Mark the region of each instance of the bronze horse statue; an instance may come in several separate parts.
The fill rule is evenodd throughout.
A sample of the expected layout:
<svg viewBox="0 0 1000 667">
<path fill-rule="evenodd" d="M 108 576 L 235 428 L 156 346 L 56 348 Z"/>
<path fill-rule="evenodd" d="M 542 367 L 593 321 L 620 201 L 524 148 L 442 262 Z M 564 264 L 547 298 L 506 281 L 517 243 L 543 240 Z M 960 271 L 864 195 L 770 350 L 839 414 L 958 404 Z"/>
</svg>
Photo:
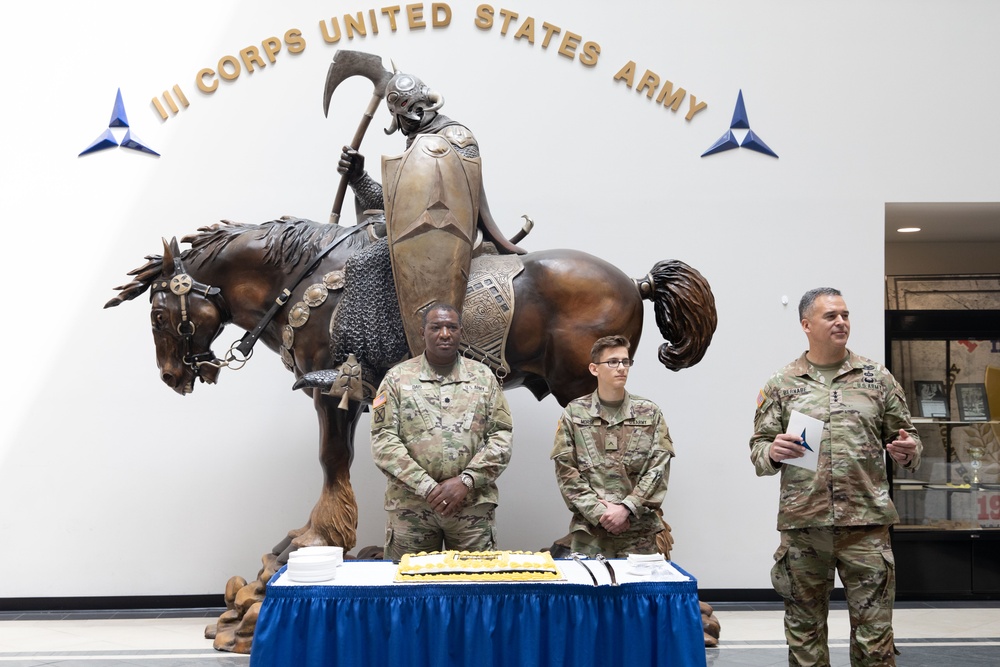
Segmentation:
<svg viewBox="0 0 1000 667">
<path fill-rule="evenodd" d="M 351 259 L 386 242 L 373 232 L 375 226 L 346 227 L 286 217 L 258 225 L 222 221 L 181 239 L 192 246 L 182 253 L 176 240 L 164 244 L 164 255 L 149 255 L 146 264 L 128 273 L 134 278 L 105 307 L 117 306 L 150 290 L 151 322 L 161 380 L 181 395 L 193 391 L 195 379 L 214 384 L 222 367 L 238 368 L 249 356 L 235 353 L 236 343 L 222 361 L 211 352 L 211 345 L 229 322 L 255 335 L 271 350 L 279 352 L 300 383 L 312 373 L 338 367 L 343 361 L 331 323 L 352 282 L 367 279 L 363 271 L 352 268 Z M 599 336 L 622 333 L 637 347 L 642 330 L 644 298 L 653 301 L 658 328 L 666 341 L 659 347 L 658 359 L 665 367 L 676 371 L 701 361 L 716 327 L 715 303 L 710 287 L 700 273 L 679 261 L 658 262 L 642 279 L 633 280 L 606 261 L 576 250 L 535 251 L 520 257 L 524 268 L 513 278 L 514 306 L 504 353 L 509 371 L 503 379 L 504 389 L 525 385 L 539 400 L 551 393 L 561 405 L 595 389 L 595 379 L 588 371 L 590 347 Z M 265 558 L 258 580 L 250 584 L 235 576 L 226 587 L 227 612 L 206 631 L 220 649 L 247 652 L 265 583 L 295 548 L 310 545 L 340 545 L 348 552 L 356 544 L 357 508 L 349 477 L 356 425 L 371 396 L 344 401 L 313 386 L 306 386 L 319 418 L 320 460 L 324 475 L 322 491 L 305 526 L 291 531 Z M 343 276 L 343 282 L 329 282 L 325 299 L 301 313 L 290 344 L 284 318 L 300 304 L 286 303 L 289 293 L 302 291 L 295 276 L 305 273 L 314 276 Z M 409 353 L 390 350 L 370 381 L 377 386 L 386 370 Z M 362 336 L 376 336 L 376 331 L 361 331 Z"/>
</svg>

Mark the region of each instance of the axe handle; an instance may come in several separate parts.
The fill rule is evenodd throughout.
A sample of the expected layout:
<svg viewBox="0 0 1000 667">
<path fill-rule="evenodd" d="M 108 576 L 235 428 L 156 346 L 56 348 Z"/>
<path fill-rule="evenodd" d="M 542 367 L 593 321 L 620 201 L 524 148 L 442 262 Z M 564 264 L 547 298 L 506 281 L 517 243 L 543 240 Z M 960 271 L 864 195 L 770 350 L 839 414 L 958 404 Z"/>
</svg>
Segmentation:
<svg viewBox="0 0 1000 667">
<path fill-rule="evenodd" d="M 371 99 L 352 140 L 349 146 L 355 151 L 359 149 L 363 139 L 378 107 L 382 99 L 381 95 L 375 93 Z M 339 220 L 348 185 L 348 174 L 343 174 L 341 178 L 335 198 L 330 217 L 329 224 L 339 224 Z"/>
</svg>

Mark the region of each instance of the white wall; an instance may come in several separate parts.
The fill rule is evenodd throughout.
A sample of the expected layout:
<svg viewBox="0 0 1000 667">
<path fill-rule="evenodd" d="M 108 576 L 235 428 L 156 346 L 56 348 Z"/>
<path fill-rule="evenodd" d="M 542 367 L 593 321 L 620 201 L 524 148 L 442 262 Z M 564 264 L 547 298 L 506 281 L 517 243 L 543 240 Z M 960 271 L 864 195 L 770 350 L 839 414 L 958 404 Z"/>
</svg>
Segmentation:
<svg viewBox="0 0 1000 667">
<path fill-rule="evenodd" d="M 831 284 L 845 291 L 855 324 L 852 349 L 879 358 L 882 344 L 884 202 L 996 201 L 1000 195 L 995 117 L 1000 91 L 989 79 L 1000 54 L 1000 5 L 988 1 L 684 2 L 518 1 L 504 6 L 520 15 L 506 36 L 474 27 L 474 2 L 454 0 L 448 28 L 389 31 L 324 45 L 317 24 L 337 13 L 366 11 L 374 5 L 290 0 L 283 3 L 178 0 L 165 6 L 106 0 L 5 4 L 0 14 L 8 27 L 0 207 L 5 235 L 0 251 L 5 316 L 2 337 L 6 391 L 0 450 L 0 597 L 205 594 L 221 592 L 229 575 L 256 576 L 260 555 L 305 520 L 321 485 L 311 402 L 289 390 L 293 377 L 263 348 L 245 369 L 181 399 L 157 380 L 145 298 L 105 312 L 101 307 L 146 253 L 160 253 L 160 236 L 182 235 L 221 218 L 260 223 L 286 213 L 325 221 L 333 197 L 337 151 L 352 135 L 368 95 L 363 84 L 339 92 L 331 119 L 322 118 L 321 95 L 327 65 L 338 47 L 376 52 L 446 93 L 445 113 L 469 125 L 480 139 L 492 211 L 511 234 L 523 212 L 539 224 L 525 244 L 531 249 L 570 246 L 598 253 L 638 277 L 660 259 L 679 258 L 701 270 L 714 286 L 721 323 L 704 362 L 674 375 L 654 360 L 659 339 L 650 305 L 630 389 L 660 402 L 678 449 L 666 510 L 676 538 L 675 559 L 709 588 L 766 588 L 775 534 L 777 479 L 755 479 L 747 454 L 756 392 L 768 374 L 805 348 L 793 306 L 808 287 Z M 501 481 L 500 531 L 505 547 L 540 549 L 565 532 L 569 517 L 556 492 L 547 456 L 559 406 L 518 389 L 509 394 L 516 418 L 516 457 Z M 302 29 L 307 48 L 204 96 L 193 85 L 196 71 L 291 28 Z M 613 79 L 630 59 L 709 103 L 690 123 Z M 528 15 L 601 44 L 599 63 L 592 69 L 513 35 Z M 383 481 L 373 469 L 363 434 L 352 474 L 360 502 L 359 545 L 381 543 Z M 118 149 L 76 157 L 105 127 L 119 86 L 135 133 L 163 155 L 157 159 Z M 728 128 L 738 90 L 743 89 L 752 128 L 781 158 L 743 150 L 699 158 Z M 191 106 L 162 123 L 149 100 L 178 83 Z M 399 153 L 403 140 L 379 132 L 389 122 L 383 109 L 365 141 L 366 154 Z M 232 329 L 219 342 L 220 348 L 243 333 Z"/>
</svg>

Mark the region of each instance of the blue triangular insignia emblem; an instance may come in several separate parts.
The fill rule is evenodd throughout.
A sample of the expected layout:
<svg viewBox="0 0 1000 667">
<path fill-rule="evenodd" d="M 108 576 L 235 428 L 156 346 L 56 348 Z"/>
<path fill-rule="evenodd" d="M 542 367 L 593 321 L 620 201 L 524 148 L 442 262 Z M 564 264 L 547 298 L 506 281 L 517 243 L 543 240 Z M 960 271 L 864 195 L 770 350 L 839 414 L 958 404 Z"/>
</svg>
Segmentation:
<svg viewBox="0 0 1000 667">
<path fill-rule="evenodd" d="M 134 133 L 129 129 L 122 141 L 121 147 L 147 153 L 155 156 L 159 156 L 159 153 L 144 145 Z"/>
<path fill-rule="evenodd" d="M 737 148 L 739 147 L 739 143 L 731 130 L 729 130 L 705 152 L 700 156 L 702 157 Z"/>
<path fill-rule="evenodd" d="M 119 146 L 117 141 L 109 129 L 106 129 L 103 134 L 99 137 L 78 155 L 78 157 L 83 155 Z"/>
<path fill-rule="evenodd" d="M 749 129 L 750 126 L 742 94 L 742 90 L 739 90 L 738 98 L 730 126 L 731 129 Z"/>
<path fill-rule="evenodd" d="M 129 124 L 127 118 L 120 89 L 119 87 L 117 94 L 111 119 L 109 123 L 109 127 L 123 127 L 128 128 Z"/>
<path fill-rule="evenodd" d="M 750 129 L 744 138 L 741 147 L 750 149 L 777 158 L 779 156 Z"/>
</svg>

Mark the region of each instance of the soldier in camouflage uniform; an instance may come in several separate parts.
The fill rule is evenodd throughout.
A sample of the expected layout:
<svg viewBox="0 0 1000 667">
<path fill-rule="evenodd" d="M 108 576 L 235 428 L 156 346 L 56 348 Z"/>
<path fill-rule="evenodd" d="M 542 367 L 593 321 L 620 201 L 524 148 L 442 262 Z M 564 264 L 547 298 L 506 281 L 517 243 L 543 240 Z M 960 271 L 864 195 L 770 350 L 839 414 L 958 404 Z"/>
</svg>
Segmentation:
<svg viewBox="0 0 1000 667">
<path fill-rule="evenodd" d="M 850 352 L 846 346 L 850 331 L 849 312 L 839 290 L 819 287 L 804 294 L 799 306 L 800 319 L 810 347 L 802 356 L 773 375 L 758 395 L 754 434 L 750 442 L 751 458 L 758 476 L 781 474 L 778 523 L 781 539 L 771 574 L 773 586 L 785 601 L 785 626 L 790 665 L 830 665 L 826 623 L 835 569 L 844 585 L 851 625 L 851 662 L 852 666 L 896 665 L 891 616 L 895 592 L 895 574 L 888 527 L 899 519 L 890 497 L 884 452 L 905 469 L 918 467 L 922 448 L 910 418 L 902 388 L 883 365 Z M 785 433 L 793 410 L 824 422 L 822 440 L 811 447 L 818 450 L 817 471 L 783 463 L 804 455 L 801 436 Z"/>
<path fill-rule="evenodd" d="M 436 304 L 426 312 L 421 331 L 426 347 L 424 353 L 389 369 L 372 404 L 371 436 L 374 462 L 388 477 L 384 508 L 388 511 L 384 559 L 399 560 L 403 554 L 445 549 L 467 550 L 491 550 L 496 546 L 494 509 L 499 499 L 496 480 L 510 462 L 512 443 L 512 423 L 509 405 L 489 367 L 457 355 L 461 329 L 458 312 L 450 305 Z"/>
<path fill-rule="evenodd" d="M 552 454 L 559 488 L 571 513 L 571 551 L 614 558 L 626 556 L 630 553 L 649 554 L 657 552 L 656 534 L 665 527 L 657 511 L 663 502 L 667 489 L 670 461 L 674 454 L 669 432 L 659 408 L 652 401 L 627 393 L 625 385 L 631 363 L 628 338 L 621 336 L 609 336 L 597 340 L 592 349 L 590 371 L 598 379 L 598 389 L 593 393 L 570 402 L 559 420 Z"/>
</svg>

